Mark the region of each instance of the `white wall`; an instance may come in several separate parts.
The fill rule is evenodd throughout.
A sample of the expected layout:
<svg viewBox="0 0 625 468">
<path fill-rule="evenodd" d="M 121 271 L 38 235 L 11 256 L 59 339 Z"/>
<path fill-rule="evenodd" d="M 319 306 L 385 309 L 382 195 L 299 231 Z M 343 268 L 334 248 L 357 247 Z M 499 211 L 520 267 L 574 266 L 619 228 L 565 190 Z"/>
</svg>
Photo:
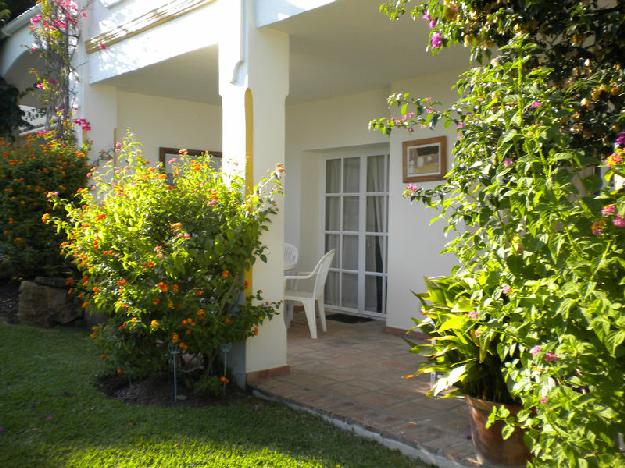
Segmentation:
<svg viewBox="0 0 625 468">
<path fill-rule="evenodd" d="M 440 254 L 446 240 L 443 234 L 444 225 L 440 222 L 430 225 L 430 219 L 436 215 L 436 211 L 428 208 L 417 202 L 412 203 L 401 196 L 406 184 L 402 180 L 402 141 L 444 135 L 448 135 L 448 167 L 451 167 L 450 153 L 455 139 L 456 128 L 445 129 L 442 124 L 434 130 L 420 129 L 411 134 L 404 130 L 394 132 L 391 136 L 391 142 L 389 232 L 387 318 L 387 326 L 403 329 L 408 329 L 415 326 L 411 318 L 417 316 L 418 302 L 411 291 L 420 292 L 424 289 L 423 277 L 448 274 L 455 259 L 449 255 L 444 256 Z M 462 70 L 423 77 L 416 80 L 408 80 L 392 83 L 393 92 L 408 91 L 414 96 L 425 97 L 430 96 L 435 100 L 442 101 L 444 105 L 449 105 L 455 101 L 455 91 L 450 89 Z M 439 182 L 422 182 L 414 185 L 428 187 L 434 186 Z"/>
<path fill-rule="evenodd" d="M 413 327 L 412 317 L 417 316 L 418 304 L 411 291 L 422 291 L 423 285 L 422 277 L 447 274 L 454 260 L 448 256 L 444 257 L 439 254 L 445 242 L 441 223 L 430 225 L 429 221 L 435 215 L 434 211 L 403 199 L 402 194 L 405 185 L 402 180 L 402 141 L 448 134 L 448 152 L 451 153 L 456 129 L 418 130 L 411 134 L 406 131 L 396 131 L 390 139 L 377 132 L 368 132 L 368 122 L 373 118 L 388 115 L 386 100 L 390 92 L 407 91 L 416 96 L 430 96 L 447 104 L 454 102 L 455 94 L 451 88 L 461 70 L 409 80 L 394 82 L 390 89 L 376 90 L 354 95 L 318 101 L 287 104 L 287 140 L 286 163 L 287 170 L 285 240 L 299 247 L 301 258 L 297 269 L 306 270 L 313 267 L 323 247 L 321 232 L 323 221 L 320 216 L 323 173 L 322 157 L 326 154 L 338 153 L 334 150 L 342 148 L 350 153 L 360 147 L 364 153 L 375 144 L 390 144 L 390 185 L 387 326 L 405 329 Z M 424 183 L 431 187 L 436 183 Z"/>
<path fill-rule="evenodd" d="M 221 107 L 202 103 L 118 91 L 117 96 L 117 132 L 119 140 L 125 135 L 126 129 L 130 129 L 143 144 L 146 157 L 150 160 L 157 161 L 159 147 L 169 147 L 221 151 Z"/>
</svg>

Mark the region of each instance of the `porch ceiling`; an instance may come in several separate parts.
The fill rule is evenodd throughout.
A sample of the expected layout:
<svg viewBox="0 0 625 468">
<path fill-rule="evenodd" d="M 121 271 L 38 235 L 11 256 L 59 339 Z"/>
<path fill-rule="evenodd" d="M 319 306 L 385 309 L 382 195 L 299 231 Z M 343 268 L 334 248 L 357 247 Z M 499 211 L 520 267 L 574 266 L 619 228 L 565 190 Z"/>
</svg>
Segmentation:
<svg viewBox="0 0 625 468">
<path fill-rule="evenodd" d="M 288 33 L 291 38 L 291 82 L 290 101 L 310 100 L 350 94 L 389 86 L 392 81 L 450 70 L 459 70 L 469 66 L 469 55 L 467 49 L 460 47 L 445 50 L 435 58 L 425 51 L 428 31 L 426 21 L 413 21 L 408 16 L 397 22 L 392 22 L 378 11 L 381 0 L 338 0 L 333 3 L 271 25 L 271 27 Z"/>
<path fill-rule="evenodd" d="M 103 84 L 110 84 L 123 91 L 195 101 L 204 102 L 215 105 L 220 104 L 220 97 L 218 93 L 218 50 L 216 46 L 201 49 L 122 75 L 103 81 Z"/>
<path fill-rule="evenodd" d="M 381 0 L 337 0 L 333 3 L 267 26 L 288 33 L 291 39 L 290 87 L 289 102 L 296 102 L 313 100 L 358 93 L 366 90 L 388 88 L 393 81 L 450 70 L 460 70 L 469 66 L 467 49 L 459 47 L 443 51 L 439 56 L 433 57 L 425 51 L 427 36 L 427 26 L 424 21 L 413 22 L 409 17 L 397 22 L 391 22 L 377 10 Z M 214 46 L 195 51 L 104 81 L 126 91 L 217 104 L 221 103 L 218 91 L 218 47 Z"/>
</svg>

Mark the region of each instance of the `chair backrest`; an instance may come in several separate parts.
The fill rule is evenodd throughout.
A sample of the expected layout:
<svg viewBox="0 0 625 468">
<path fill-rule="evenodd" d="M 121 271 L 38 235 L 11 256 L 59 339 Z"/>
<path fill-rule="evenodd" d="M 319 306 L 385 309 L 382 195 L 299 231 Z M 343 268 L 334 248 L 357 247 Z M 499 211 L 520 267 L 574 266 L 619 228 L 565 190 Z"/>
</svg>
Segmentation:
<svg viewBox="0 0 625 468">
<path fill-rule="evenodd" d="M 322 256 L 315 267 L 314 271 L 315 275 L 315 281 L 313 293 L 314 297 L 321 298 L 323 294 L 325 285 L 329 270 L 335 254 L 335 250 L 333 249 Z"/>
<path fill-rule="evenodd" d="M 283 245 L 284 251 L 284 270 L 289 270 L 295 267 L 298 261 L 298 249 L 293 245 L 285 242 Z"/>
</svg>

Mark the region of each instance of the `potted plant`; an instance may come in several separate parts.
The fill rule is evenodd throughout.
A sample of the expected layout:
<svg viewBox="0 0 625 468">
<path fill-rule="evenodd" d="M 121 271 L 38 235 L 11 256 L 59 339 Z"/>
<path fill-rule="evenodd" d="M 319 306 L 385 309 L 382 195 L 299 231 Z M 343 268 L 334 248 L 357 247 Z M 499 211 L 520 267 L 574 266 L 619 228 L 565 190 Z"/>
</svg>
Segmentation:
<svg viewBox="0 0 625 468">
<path fill-rule="evenodd" d="M 529 451 L 523 440 L 523 432 L 514 426 L 514 416 L 522 408 L 510 394 L 503 371 L 505 364 L 497 350 L 498 338 L 491 327 L 483 326 L 488 319 L 486 311 L 480 311 L 472 297 L 471 280 L 451 276 L 425 279 L 427 292 L 416 294 L 422 305 L 423 320 L 415 320 L 418 328 L 431 338 L 425 343 L 411 342 L 411 351 L 423 355 L 426 359 L 420 362 L 416 375 L 427 374 L 435 376 L 434 383 L 429 396 L 451 398 L 461 395 L 465 397 L 471 415 L 471 435 L 480 461 L 509 466 L 524 466 L 529 457 Z"/>
</svg>

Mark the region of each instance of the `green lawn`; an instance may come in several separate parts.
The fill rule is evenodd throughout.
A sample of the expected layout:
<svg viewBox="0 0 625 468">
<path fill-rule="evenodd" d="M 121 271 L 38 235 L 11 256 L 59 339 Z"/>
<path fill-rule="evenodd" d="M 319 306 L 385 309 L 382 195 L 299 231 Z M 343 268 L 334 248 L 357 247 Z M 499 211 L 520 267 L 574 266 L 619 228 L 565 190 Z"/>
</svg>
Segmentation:
<svg viewBox="0 0 625 468">
<path fill-rule="evenodd" d="M 96 375 L 102 370 L 97 351 L 84 332 L 73 329 L 58 329 L 46 330 L 6 324 L 0 320 L 0 426 L 6 430 L 0 433 L 0 467 L 97 466 L 182 466 L 189 467 L 212 466 L 244 467 L 251 466 L 360 466 L 383 467 L 423 466 L 392 451 L 329 426 L 317 418 L 295 412 L 283 406 L 251 398 L 247 401 L 199 408 L 170 408 L 130 405 L 106 397 L 92 386 Z"/>
</svg>

